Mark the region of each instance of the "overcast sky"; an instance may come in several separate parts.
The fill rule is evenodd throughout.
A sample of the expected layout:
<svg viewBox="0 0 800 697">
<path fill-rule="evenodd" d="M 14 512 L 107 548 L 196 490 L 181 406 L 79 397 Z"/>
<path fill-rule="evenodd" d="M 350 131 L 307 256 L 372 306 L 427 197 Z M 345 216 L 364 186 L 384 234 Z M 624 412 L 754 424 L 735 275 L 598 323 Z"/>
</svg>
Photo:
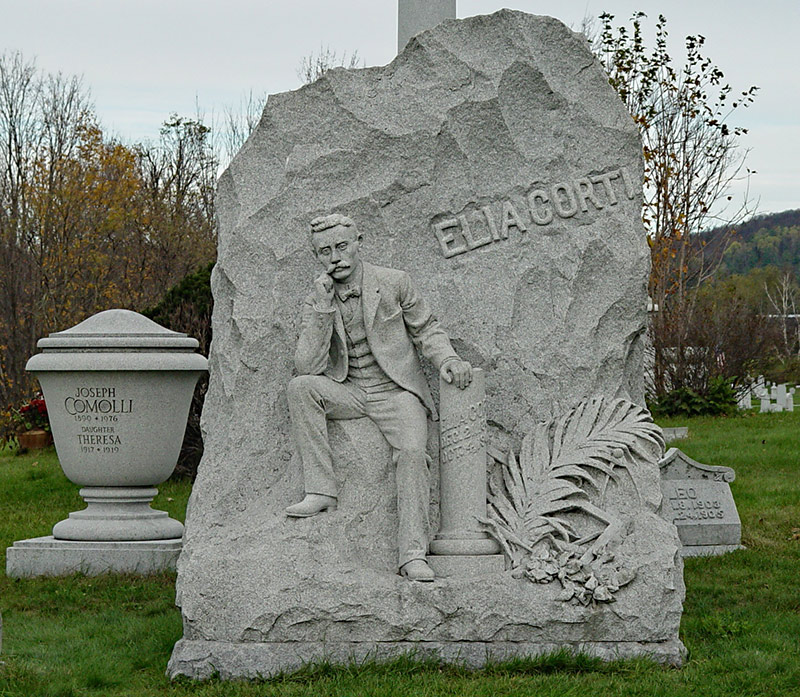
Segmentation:
<svg viewBox="0 0 800 697">
<path fill-rule="evenodd" d="M 198 103 L 207 118 L 238 104 L 249 91 L 274 93 L 298 88 L 297 70 L 303 58 L 325 46 L 340 53 L 356 50 L 369 66 L 388 63 L 396 54 L 397 0 L 0 0 L 0 51 L 19 50 L 46 71 L 83 75 L 105 129 L 128 142 L 157 137 L 160 124 L 173 112 L 193 117 Z M 731 121 L 751 129 L 743 142 L 750 151 L 747 165 L 758 173 L 750 179 L 750 195 L 759 201 L 759 213 L 800 208 L 800 72 L 798 68 L 798 43 L 800 39 L 800 0 L 728 0 L 718 3 L 695 0 L 507 0 L 458 0 L 458 17 L 490 13 L 504 6 L 555 17 L 577 28 L 583 16 L 611 12 L 620 23 L 638 9 L 649 14 L 649 29 L 659 12 L 667 17 L 676 58 L 686 34 L 704 34 L 707 54 L 723 71 L 736 92 L 757 84 L 761 89 L 755 104 Z"/>
</svg>

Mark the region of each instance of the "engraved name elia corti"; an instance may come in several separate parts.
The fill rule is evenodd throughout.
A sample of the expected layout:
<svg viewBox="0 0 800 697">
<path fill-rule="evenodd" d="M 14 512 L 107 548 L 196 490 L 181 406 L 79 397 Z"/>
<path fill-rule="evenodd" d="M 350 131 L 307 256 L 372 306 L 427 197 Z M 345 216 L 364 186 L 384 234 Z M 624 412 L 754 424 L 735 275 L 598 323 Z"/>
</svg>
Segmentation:
<svg viewBox="0 0 800 697">
<path fill-rule="evenodd" d="M 287 392 L 294 439 L 303 466 L 305 498 L 285 510 L 289 517 L 307 517 L 336 509 L 338 493 L 325 420 L 367 417 L 374 421 L 391 447 L 396 468 L 399 566 L 400 573 L 411 580 L 432 581 L 435 575 L 425 560 L 428 544 L 429 485 L 426 449 L 428 413 L 436 419 L 436 410 L 416 351 L 431 361 L 446 382 L 465 388 L 472 381 L 472 367 L 457 356 L 448 337 L 404 271 L 371 265 L 360 258 L 363 235 L 349 217 L 333 214 L 311 220 L 311 238 L 314 254 L 325 270 L 314 281 L 313 290 L 303 303 L 301 327 L 294 360 L 299 376 L 290 381 Z"/>
<path fill-rule="evenodd" d="M 636 197 L 636 190 L 632 175 L 624 168 L 558 182 L 552 185 L 539 182 L 529 188 L 526 195 L 510 195 L 501 200 L 483 204 L 478 208 L 472 203 L 454 216 L 450 214 L 440 214 L 434 217 L 432 224 L 433 231 L 444 257 L 450 258 L 490 244 L 507 240 L 512 227 L 522 234 L 528 233 L 530 224 L 537 226 L 549 226 L 557 219 L 566 219 L 578 215 L 584 216 L 596 211 L 612 209 L 617 206 L 623 195 L 631 201 Z"/>
</svg>

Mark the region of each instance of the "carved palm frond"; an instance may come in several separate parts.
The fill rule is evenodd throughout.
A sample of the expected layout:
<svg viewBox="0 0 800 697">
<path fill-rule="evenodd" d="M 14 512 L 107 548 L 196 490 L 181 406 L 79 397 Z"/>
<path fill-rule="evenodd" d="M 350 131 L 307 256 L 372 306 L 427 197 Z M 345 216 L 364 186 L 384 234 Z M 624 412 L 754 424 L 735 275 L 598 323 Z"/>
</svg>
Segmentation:
<svg viewBox="0 0 800 697">
<path fill-rule="evenodd" d="M 489 478 L 489 520 L 483 521 L 509 554 L 514 547 L 529 551 L 544 537 L 568 543 L 581 539 L 581 534 L 565 514 L 570 511 L 582 511 L 607 526 L 615 520 L 602 507 L 602 500 L 608 480 L 617 479 L 619 470 L 629 471 L 635 488 L 637 475 L 630 471 L 639 461 L 651 461 L 663 452 L 664 442 L 660 430 L 652 421 L 646 410 L 628 401 L 596 398 L 583 402 L 566 414 L 536 427 L 523 438 L 519 459 L 510 451 L 506 461 Z"/>
</svg>

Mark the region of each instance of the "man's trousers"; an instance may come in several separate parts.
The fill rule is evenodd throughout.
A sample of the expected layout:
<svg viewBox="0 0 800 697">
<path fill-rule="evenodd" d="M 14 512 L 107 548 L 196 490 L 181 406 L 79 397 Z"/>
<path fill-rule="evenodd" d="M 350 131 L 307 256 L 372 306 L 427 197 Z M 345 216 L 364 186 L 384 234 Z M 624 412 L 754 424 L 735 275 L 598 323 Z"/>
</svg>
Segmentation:
<svg viewBox="0 0 800 697">
<path fill-rule="evenodd" d="M 414 559 L 424 559 L 427 551 L 428 508 L 430 498 L 426 449 L 427 441 L 427 412 L 418 398 L 408 391 L 399 390 L 369 394 L 350 381 L 340 383 L 321 375 L 306 375 L 291 379 L 287 392 L 295 443 L 302 461 L 306 493 L 338 497 L 327 428 L 327 420 L 353 419 L 366 416 L 375 423 L 391 447 L 396 471 L 397 494 L 399 567 Z"/>
</svg>

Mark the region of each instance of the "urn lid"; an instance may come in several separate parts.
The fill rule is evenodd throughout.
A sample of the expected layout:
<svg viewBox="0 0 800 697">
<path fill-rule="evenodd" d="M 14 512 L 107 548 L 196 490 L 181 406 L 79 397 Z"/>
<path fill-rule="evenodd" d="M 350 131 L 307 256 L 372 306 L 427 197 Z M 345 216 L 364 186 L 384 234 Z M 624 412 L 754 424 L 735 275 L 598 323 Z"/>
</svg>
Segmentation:
<svg viewBox="0 0 800 697">
<path fill-rule="evenodd" d="M 127 351 L 190 351 L 198 348 L 199 342 L 186 334 L 167 329 L 138 313 L 123 309 L 112 309 L 95 314 L 69 329 L 53 333 L 37 342 L 37 346 L 46 352 L 62 350 L 83 351 L 102 350 Z"/>
</svg>

